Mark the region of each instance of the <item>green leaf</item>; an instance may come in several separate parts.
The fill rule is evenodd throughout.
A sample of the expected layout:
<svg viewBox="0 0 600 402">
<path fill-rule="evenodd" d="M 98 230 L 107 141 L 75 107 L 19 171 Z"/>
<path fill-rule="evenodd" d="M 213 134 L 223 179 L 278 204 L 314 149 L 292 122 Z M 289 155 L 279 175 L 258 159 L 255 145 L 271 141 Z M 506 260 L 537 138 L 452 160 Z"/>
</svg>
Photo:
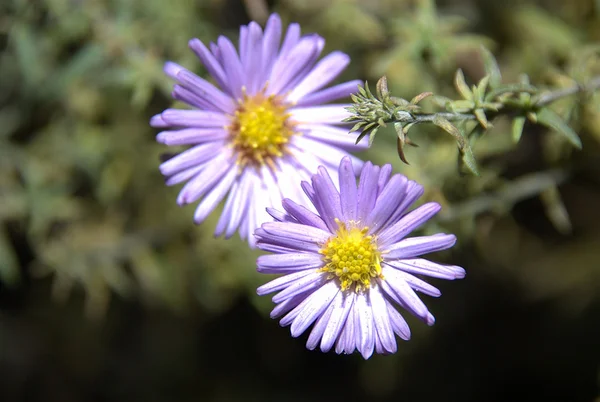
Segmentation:
<svg viewBox="0 0 600 402">
<path fill-rule="evenodd" d="M 464 99 L 469 100 L 473 100 L 473 97 L 471 92 L 467 84 L 466 83 L 464 75 L 461 69 L 458 69 L 456 73 L 454 82 L 457 90 Z"/>
<path fill-rule="evenodd" d="M 500 70 L 496 60 L 492 53 L 485 46 L 481 46 L 480 50 L 481 50 L 484 66 L 486 73 L 489 77 L 489 82 L 490 88 L 494 88 L 498 87 L 501 83 L 502 78 Z"/>
<path fill-rule="evenodd" d="M 520 117 L 516 117 L 513 121 L 512 128 L 512 137 L 513 141 L 515 144 L 519 142 L 522 135 L 523 130 L 526 119 L 526 118 L 522 116 L 518 116 Z"/>
<path fill-rule="evenodd" d="M 459 164 L 463 164 L 471 173 L 477 176 L 479 175 L 476 162 L 470 145 L 467 139 L 459 129 L 446 119 L 436 115 L 433 121 L 433 124 L 441 128 L 455 138 L 462 158 L 459 160 Z"/>
<path fill-rule="evenodd" d="M 537 113 L 537 122 L 540 124 L 553 129 L 562 135 L 574 146 L 578 149 L 582 149 L 582 144 L 580 139 L 578 135 L 568 126 L 560 116 L 550 109 L 546 107 Z"/>
</svg>

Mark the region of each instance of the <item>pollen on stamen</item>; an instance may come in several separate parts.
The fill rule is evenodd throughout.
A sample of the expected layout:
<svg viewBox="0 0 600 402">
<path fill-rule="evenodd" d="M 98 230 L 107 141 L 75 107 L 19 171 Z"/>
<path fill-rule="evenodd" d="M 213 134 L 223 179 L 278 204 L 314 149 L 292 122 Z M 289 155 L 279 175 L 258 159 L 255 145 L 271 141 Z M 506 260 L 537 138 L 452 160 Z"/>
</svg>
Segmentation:
<svg viewBox="0 0 600 402">
<path fill-rule="evenodd" d="M 275 165 L 274 160 L 283 156 L 287 151 L 287 145 L 294 132 L 294 124 L 289 121 L 291 115 L 287 111 L 287 106 L 277 97 L 273 95 L 269 96 L 260 93 L 250 98 L 245 95 L 234 115 L 234 123 L 228 128 L 232 136 L 231 143 L 237 154 L 237 163 L 242 166 L 251 165 L 261 166 L 265 164 L 272 169 Z"/>
<path fill-rule="evenodd" d="M 342 290 L 352 289 L 357 292 L 368 289 L 373 278 L 382 277 L 381 256 L 373 236 L 367 235 L 368 227 L 359 228 L 354 222 L 347 224 L 336 219 L 339 228 L 334 236 L 330 238 L 320 252 L 323 256 L 326 265 L 320 271 L 329 273 L 330 278 L 338 278 Z"/>
</svg>

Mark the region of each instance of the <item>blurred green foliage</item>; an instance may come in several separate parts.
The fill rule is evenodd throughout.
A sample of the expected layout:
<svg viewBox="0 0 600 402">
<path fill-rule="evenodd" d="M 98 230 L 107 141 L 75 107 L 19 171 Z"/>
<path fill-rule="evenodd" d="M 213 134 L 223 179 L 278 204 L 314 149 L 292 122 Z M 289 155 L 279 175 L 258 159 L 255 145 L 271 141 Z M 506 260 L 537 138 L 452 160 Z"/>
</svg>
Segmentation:
<svg viewBox="0 0 600 402">
<path fill-rule="evenodd" d="M 257 253 L 237 239 L 213 239 L 217 213 L 200 226 L 192 225 L 193 206 L 178 208 L 175 201 L 178 188 L 167 188 L 158 170 L 161 154 L 174 151 L 154 142 L 155 131 L 148 126 L 149 117 L 170 106 L 171 81 L 162 73 L 163 62 L 171 59 L 204 76 L 205 72 L 186 45 L 195 36 L 208 43 L 222 33 L 236 39 L 238 25 L 261 12 L 251 9 L 257 2 L 171 0 L 167 4 L 158 0 L 7 0 L 0 5 L 0 248 L 0 291 L 18 291 L 33 279 L 50 278 L 54 300 L 68 301 L 73 293 L 85 296 L 85 310 L 90 317 L 105 317 L 114 297 L 143 302 L 145 308 L 166 308 L 179 313 L 202 311 L 202 317 L 222 317 L 236 300 L 247 297 L 264 316 L 271 306 L 270 299 L 255 297 L 256 286 L 266 280 L 254 272 Z M 583 139 L 583 151 L 574 150 L 562 136 L 526 122 L 520 143 L 513 142 L 510 119 L 496 121 L 493 128 L 477 142 L 474 152 L 479 164 L 480 177 L 461 176 L 456 167 L 456 142 L 433 127 L 417 127 L 413 136 L 419 147 L 406 147 L 407 166 L 397 159 L 394 128 L 382 129 L 378 142 L 360 157 L 379 163 L 393 163 L 395 169 L 426 186 L 424 201 L 436 200 L 444 207 L 437 220 L 423 230 L 427 233 L 443 230 L 458 234 L 457 251 L 437 256 L 441 260 L 466 263 L 467 277 L 485 275 L 514 286 L 525 296 L 523 304 L 552 299 L 561 313 L 575 317 L 598 300 L 600 277 L 598 261 L 600 186 L 600 93 L 561 100 L 554 108 Z M 337 48 L 350 54 L 353 62 L 342 78 L 359 78 L 374 83 L 385 73 L 393 95 L 409 99 L 425 90 L 452 97 L 454 72 L 461 67 L 470 86 L 485 74 L 479 46 L 488 46 L 497 58 L 505 81 L 515 82 L 526 73 L 534 85 L 566 87 L 585 76 L 600 74 L 600 4 L 594 0 L 559 1 L 551 0 L 502 2 L 451 0 L 436 3 L 431 0 L 339 0 L 315 1 L 282 0 L 257 3 L 280 13 L 284 20 L 301 22 L 304 32 L 318 32 L 327 39 L 327 52 Z M 432 332 L 415 324 L 414 339 L 397 360 L 377 360 L 362 374 L 364 388 L 375 393 L 395 389 L 394 378 L 402 372 L 403 353 L 427 344 L 426 335 Z M 438 320 L 460 324 L 460 316 L 438 304 Z M 177 356 L 187 355 L 183 345 Z"/>
</svg>

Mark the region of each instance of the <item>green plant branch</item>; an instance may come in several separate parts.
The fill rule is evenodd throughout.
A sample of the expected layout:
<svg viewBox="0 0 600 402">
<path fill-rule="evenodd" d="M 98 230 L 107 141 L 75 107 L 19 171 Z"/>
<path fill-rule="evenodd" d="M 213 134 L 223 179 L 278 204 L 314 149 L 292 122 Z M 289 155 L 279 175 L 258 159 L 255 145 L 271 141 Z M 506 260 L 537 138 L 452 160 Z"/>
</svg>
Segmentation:
<svg viewBox="0 0 600 402">
<path fill-rule="evenodd" d="M 433 95 L 430 91 L 419 94 L 410 101 L 392 96 L 387 87 L 387 80 L 385 76 L 377 82 L 376 95 L 371 92 L 367 84 L 358 88 L 358 93 L 352 95 L 353 105 L 346 109 L 353 115 L 343 121 L 356 124 L 349 132 L 361 130 L 357 143 L 368 134 L 370 146 L 379 128 L 393 123 L 397 136 L 398 155 L 404 162 L 408 163 L 404 155 L 404 145 L 415 145 L 408 137 L 409 130 L 416 125 L 424 123 L 432 123 L 453 136 L 457 143 L 460 152 L 459 167 L 478 176 L 477 167 L 471 147 L 492 125 L 490 121 L 502 115 L 513 118 L 512 134 L 514 142 L 520 141 L 526 119 L 535 124 L 540 124 L 560 133 L 576 148 L 582 147 L 580 138 L 561 117 L 548 107 L 552 103 L 562 98 L 580 93 L 590 93 L 600 89 L 600 76 L 591 77 L 584 83 L 578 82 L 566 88 L 553 90 L 540 89 L 530 85 L 528 77 L 523 76 L 519 83 L 502 84 L 499 67 L 488 49 L 482 48 L 483 58 L 487 74 L 476 85 L 468 86 L 461 70 L 457 71 L 454 83 L 460 99 L 451 99 L 438 96 L 434 98 L 439 107 L 445 109 L 432 113 L 423 113 L 419 104 L 423 99 Z M 466 126 L 467 121 L 476 122 L 475 126 Z"/>
</svg>

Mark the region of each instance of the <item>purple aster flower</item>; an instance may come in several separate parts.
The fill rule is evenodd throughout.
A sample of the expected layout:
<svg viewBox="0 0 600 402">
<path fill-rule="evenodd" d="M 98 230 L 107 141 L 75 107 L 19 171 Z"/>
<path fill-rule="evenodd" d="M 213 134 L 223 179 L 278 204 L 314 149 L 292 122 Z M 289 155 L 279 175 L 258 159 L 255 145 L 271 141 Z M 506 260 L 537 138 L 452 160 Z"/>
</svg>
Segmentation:
<svg viewBox="0 0 600 402">
<path fill-rule="evenodd" d="M 354 145 L 356 137 L 348 135 L 348 129 L 337 127 L 349 113 L 345 110 L 346 104 L 320 105 L 347 96 L 358 89 L 359 81 L 347 82 L 324 89 L 349 64 L 349 56 L 340 52 L 333 52 L 317 62 L 325 40 L 316 34 L 301 36 L 299 24 L 290 24 L 281 45 L 282 25 L 278 15 L 271 15 L 264 31 L 254 22 L 240 28 L 239 53 L 230 40 L 222 36 L 208 48 L 199 39 L 191 39 L 189 46 L 199 58 L 220 89 L 175 63 L 166 62 L 164 71 L 178 83 L 174 86 L 173 97 L 192 106 L 193 110 L 168 109 L 151 118 L 151 126 L 166 129 L 157 135 L 157 141 L 169 145 L 192 145 L 189 149 L 161 164 L 160 169 L 168 186 L 186 182 L 176 201 L 181 205 L 200 201 L 193 216 L 196 223 L 202 222 L 228 194 L 215 234 L 230 237 L 237 231 L 253 245 L 255 229 L 270 218 L 265 208 L 279 204 L 284 196 L 302 201 L 302 191 L 292 184 L 308 178 L 319 165 L 337 168 L 339 161 L 351 151 L 366 148 L 366 143 Z M 363 162 L 354 157 L 354 168 L 359 172 Z"/>
<path fill-rule="evenodd" d="M 275 253 L 259 257 L 257 261 L 258 272 L 284 275 L 258 288 L 258 295 L 278 292 L 272 299 L 277 305 L 270 314 L 273 319 L 284 315 L 280 322 L 282 326 L 290 325 L 293 338 L 299 336 L 314 323 L 307 342 L 307 349 L 315 349 L 319 343 L 323 352 L 329 351 L 335 344 L 335 352 L 349 354 L 358 350 L 366 360 L 374 352 L 386 354 L 397 351 L 395 335 L 407 341 L 410 337 L 409 326 L 396 308 L 400 306 L 428 324 L 433 325 L 435 319 L 415 292 L 420 292 L 435 297 L 440 296 L 440 291 L 420 278 L 426 276 L 451 280 L 465 277 L 465 271 L 461 267 L 438 264 L 418 257 L 424 254 L 449 248 L 455 244 L 455 236 L 448 234 L 414 237 L 406 237 L 440 210 L 440 205 L 431 201 L 409 212 L 408 208 L 423 194 L 423 187 L 399 174 L 391 175 L 391 165 L 375 166 L 368 162 L 364 165 L 357 185 L 350 159 L 344 158 L 339 167 L 339 191 L 325 168 L 320 167 L 310 183 L 303 182 L 302 187 L 317 210 L 317 214 L 288 199 L 282 200 L 285 213 L 269 209 L 276 222 L 265 223 L 255 232 L 259 249 Z"/>
</svg>

